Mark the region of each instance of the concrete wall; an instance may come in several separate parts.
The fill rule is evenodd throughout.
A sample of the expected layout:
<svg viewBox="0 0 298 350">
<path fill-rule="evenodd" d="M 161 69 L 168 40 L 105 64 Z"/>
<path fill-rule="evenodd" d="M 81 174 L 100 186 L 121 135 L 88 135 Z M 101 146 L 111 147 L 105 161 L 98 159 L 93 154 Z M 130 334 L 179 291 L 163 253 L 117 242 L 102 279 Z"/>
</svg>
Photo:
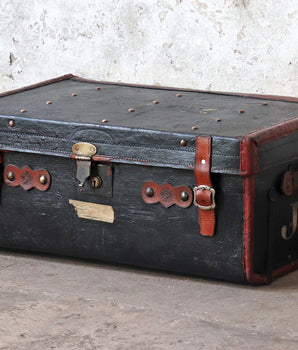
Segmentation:
<svg viewBox="0 0 298 350">
<path fill-rule="evenodd" d="M 217 0 L 213 1 L 201 0 L 105 0 L 101 1 L 83 0 L 0 0 L 0 90 L 7 90 L 43 80 L 67 73 L 103 80 L 227 91 L 235 91 L 298 96 L 297 81 L 298 71 L 297 67 L 298 47 L 297 22 L 298 18 L 297 1 L 287 0 Z"/>
</svg>

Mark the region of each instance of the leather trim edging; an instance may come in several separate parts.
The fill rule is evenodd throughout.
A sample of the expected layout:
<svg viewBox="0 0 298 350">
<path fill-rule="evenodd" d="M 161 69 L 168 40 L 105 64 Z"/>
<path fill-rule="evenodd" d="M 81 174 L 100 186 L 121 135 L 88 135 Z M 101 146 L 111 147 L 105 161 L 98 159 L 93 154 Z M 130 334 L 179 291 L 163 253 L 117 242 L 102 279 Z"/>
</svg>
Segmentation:
<svg viewBox="0 0 298 350">
<path fill-rule="evenodd" d="M 38 83 L 27 86 L 20 88 L 4 92 L 0 93 L 0 98 L 5 96 L 13 94 L 22 92 L 28 90 L 34 89 L 39 87 L 47 85 L 61 81 L 70 79 L 74 77 L 72 74 L 68 74 L 61 76 L 51 79 Z"/>
<path fill-rule="evenodd" d="M 255 180 L 253 176 L 243 177 L 243 185 L 244 189 L 243 200 L 243 205 L 244 233 L 244 240 L 243 244 L 244 250 L 243 261 L 244 269 L 247 281 L 253 284 L 265 284 L 269 283 L 266 277 L 255 273 L 253 269 L 254 253 L 254 239 L 253 235 L 254 231 L 254 213 L 255 191 Z"/>
<path fill-rule="evenodd" d="M 203 90 L 195 89 L 189 89 L 174 87 L 160 86 L 148 85 L 128 83 L 115 82 L 105 81 L 98 81 L 93 79 L 83 78 L 76 76 L 72 76 L 72 80 L 89 83 L 99 84 L 112 85 L 143 88 L 157 89 L 186 92 L 194 92 L 212 94 L 232 96 L 242 97 L 276 101 L 293 102 L 295 103 L 298 102 L 298 98 L 289 96 L 270 95 L 266 95 L 249 93 L 242 93 L 218 91 Z"/>
</svg>

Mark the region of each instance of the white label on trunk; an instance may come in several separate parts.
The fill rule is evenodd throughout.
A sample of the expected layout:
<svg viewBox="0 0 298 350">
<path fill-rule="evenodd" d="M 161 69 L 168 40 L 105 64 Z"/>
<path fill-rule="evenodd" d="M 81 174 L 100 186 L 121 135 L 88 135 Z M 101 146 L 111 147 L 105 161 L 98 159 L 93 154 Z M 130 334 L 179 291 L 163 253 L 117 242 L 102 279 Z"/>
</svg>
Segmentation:
<svg viewBox="0 0 298 350">
<path fill-rule="evenodd" d="M 114 222 L 114 211 L 112 207 L 110 206 L 98 204 L 87 202 L 79 201 L 70 199 L 69 202 L 72 206 L 73 205 L 78 216 L 79 217 L 85 219 L 94 220 L 103 222 L 112 223 Z"/>
</svg>

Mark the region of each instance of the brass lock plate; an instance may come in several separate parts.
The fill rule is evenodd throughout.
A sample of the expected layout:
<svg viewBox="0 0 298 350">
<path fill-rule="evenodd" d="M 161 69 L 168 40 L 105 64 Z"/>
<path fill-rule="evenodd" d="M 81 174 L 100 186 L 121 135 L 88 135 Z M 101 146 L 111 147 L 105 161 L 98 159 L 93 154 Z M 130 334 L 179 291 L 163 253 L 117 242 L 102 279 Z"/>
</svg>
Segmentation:
<svg viewBox="0 0 298 350">
<path fill-rule="evenodd" d="M 112 197 L 113 193 L 112 189 L 113 181 L 113 166 L 109 164 L 93 164 L 91 167 L 91 171 L 89 179 L 85 183 L 83 187 L 77 188 L 80 194 L 92 195 L 96 195 L 106 197 Z"/>
<path fill-rule="evenodd" d="M 72 150 L 75 156 L 76 161 L 77 165 L 77 172 L 76 177 L 79 181 L 79 187 L 84 187 L 84 185 L 86 181 L 90 176 L 91 168 L 91 162 L 92 156 L 97 153 L 95 152 L 97 151 L 95 146 L 89 143 L 84 142 L 80 142 L 73 145 Z"/>
</svg>

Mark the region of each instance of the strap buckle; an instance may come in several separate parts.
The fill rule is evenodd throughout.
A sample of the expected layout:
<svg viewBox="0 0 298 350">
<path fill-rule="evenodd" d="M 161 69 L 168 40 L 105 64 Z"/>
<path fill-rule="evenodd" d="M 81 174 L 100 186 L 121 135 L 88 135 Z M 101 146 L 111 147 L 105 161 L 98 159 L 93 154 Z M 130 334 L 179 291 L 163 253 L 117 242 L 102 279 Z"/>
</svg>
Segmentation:
<svg viewBox="0 0 298 350">
<path fill-rule="evenodd" d="M 209 186 L 205 185 L 202 185 L 194 187 L 193 192 L 194 190 L 194 205 L 198 207 L 199 207 L 199 209 L 207 211 L 208 210 L 214 209 L 216 207 L 215 200 L 215 189 Z M 211 205 L 203 205 L 198 203 L 196 197 L 196 191 L 198 190 L 203 190 L 203 191 L 207 190 L 211 192 Z"/>
</svg>

